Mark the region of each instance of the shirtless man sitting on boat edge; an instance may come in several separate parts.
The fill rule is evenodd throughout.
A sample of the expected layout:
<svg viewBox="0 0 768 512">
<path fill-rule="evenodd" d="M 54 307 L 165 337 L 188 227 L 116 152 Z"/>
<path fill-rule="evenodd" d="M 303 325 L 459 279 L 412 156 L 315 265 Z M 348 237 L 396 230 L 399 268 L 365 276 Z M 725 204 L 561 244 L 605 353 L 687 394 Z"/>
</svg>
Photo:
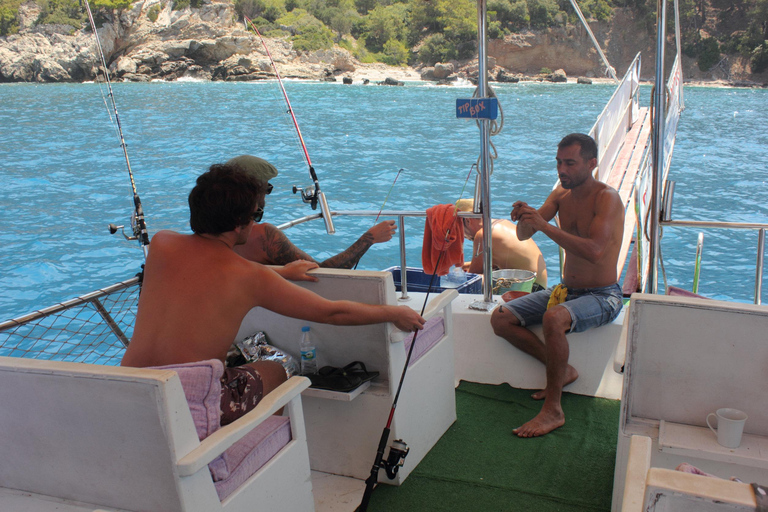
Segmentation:
<svg viewBox="0 0 768 512">
<path fill-rule="evenodd" d="M 236 252 L 245 258 L 259 263 L 273 265 L 285 265 L 291 262 L 299 260 L 315 261 L 312 257 L 294 245 L 283 232 L 271 224 L 267 223 L 261 223 L 259 218 L 252 226 L 250 235 L 246 243 L 235 248 Z M 321 267 L 330 268 L 342 268 L 351 269 L 373 244 L 389 241 L 393 236 L 396 230 L 396 223 L 392 220 L 387 220 L 377 224 L 368 230 L 352 245 L 344 251 L 317 264 Z M 260 158 L 249 155 L 241 155 L 228 161 L 227 165 L 236 165 L 263 183 L 266 188 L 266 194 L 270 193 L 273 187 L 268 181 L 277 176 L 278 171 L 272 164 Z"/>
<path fill-rule="evenodd" d="M 510 218 L 517 222 L 517 234 L 521 240 L 526 240 L 539 230 L 562 247 L 566 253 L 562 285 L 527 295 L 503 304 L 492 313 L 491 323 L 495 333 L 546 365 L 546 389 L 533 394 L 534 399 L 545 399 L 539 415 L 512 431 L 520 437 L 531 437 L 543 435 L 563 425 L 565 421 L 561 400 L 563 387 L 579 378 L 576 369 L 568 364 L 569 348 L 565 333 L 578 332 L 609 323 L 615 319 L 623 305 L 621 288 L 618 284 L 617 263 L 623 235 L 624 209 L 619 194 L 612 188 L 594 178 L 592 173 L 597 164 L 597 146 L 592 138 L 583 134 L 570 134 L 559 142 L 556 160 L 560 182 L 538 210 L 520 201 L 514 203 Z M 544 343 L 526 327 L 539 323 L 543 325 Z M 560 228 L 548 222 L 559 213 Z"/>
<path fill-rule="evenodd" d="M 144 367 L 176 364 L 214 359 L 224 360 L 244 317 L 251 308 L 260 306 L 280 314 L 309 321 L 341 325 L 359 325 L 389 322 L 405 332 L 423 328 L 424 318 L 407 306 L 370 305 L 347 301 L 330 301 L 285 280 L 318 280 L 305 272 L 318 266 L 315 262 L 298 261 L 274 270 L 243 258 L 232 249 L 247 242 L 255 217 L 262 212 L 266 190 L 264 184 L 237 167 L 218 163 L 200 176 L 189 196 L 191 235 L 165 230 L 154 234 L 146 262 L 133 337 L 121 362 L 123 366 Z M 262 361 L 227 370 L 222 378 L 222 426 L 252 409 L 261 398 L 286 380 L 285 371 L 279 363 Z"/>
<path fill-rule="evenodd" d="M 515 224 L 507 220 L 499 219 L 493 219 L 491 225 L 492 255 L 492 262 L 493 270 L 504 269 L 521 269 L 536 272 L 536 278 L 534 284 L 534 291 L 547 288 L 547 273 L 545 260 L 536 243 L 531 239 L 522 241 L 517 236 Z M 463 219 L 464 237 L 473 242 L 472 259 L 463 266 L 465 271 L 477 274 L 482 274 L 484 265 L 483 246 L 483 220 L 479 218 L 464 218 Z M 458 211 L 467 212 L 473 212 L 474 199 L 460 199 L 456 204 Z"/>
</svg>

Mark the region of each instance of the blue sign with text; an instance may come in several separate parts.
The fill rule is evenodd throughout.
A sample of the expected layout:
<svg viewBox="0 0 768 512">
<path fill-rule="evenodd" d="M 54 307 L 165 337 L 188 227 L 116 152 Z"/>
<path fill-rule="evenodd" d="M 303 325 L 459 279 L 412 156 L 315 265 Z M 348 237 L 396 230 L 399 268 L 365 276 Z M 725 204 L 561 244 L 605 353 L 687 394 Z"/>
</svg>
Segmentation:
<svg viewBox="0 0 768 512">
<path fill-rule="evenodd" d="M 456 114 L 457 118 L 486 119 L 495 120 L 498 115 L 498 102 L 497 98 L 474 98 L 470 99 L 456 99 Z"/>
</svg>

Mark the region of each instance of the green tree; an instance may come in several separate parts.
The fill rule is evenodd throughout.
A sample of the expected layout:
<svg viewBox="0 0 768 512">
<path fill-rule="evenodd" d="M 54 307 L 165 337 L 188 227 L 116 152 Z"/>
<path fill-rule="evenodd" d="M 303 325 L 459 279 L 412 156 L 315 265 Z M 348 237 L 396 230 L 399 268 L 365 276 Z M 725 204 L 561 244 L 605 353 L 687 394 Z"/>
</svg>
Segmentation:
<svg viewBox="0 0 768 512">
<path fill-rule="evenodd" d="M 336 39 L 337 43 L 341 40 L 343 36 L 350 33 L 356 21 L 361 18 L 361 17 L 356 10 L 343 10 L 340 8 L 331 8 L 335 10 L 328 25 L 337 35 Z"/>
<path fill-rule="evenodd" d="M 388 6 L 378 6 L 371 11 L 364 19 L 360 33 L 360 37 L 364 39 L 366 48 L 370 51 L 377 52 L 383 51 L 385 43 L 391 40 L 397 40 L 405 42 L 407 40 L 408 28 L 406 21 L 408 17 L 408 8 L 405 4 L 399 3 Z"/>
<path fill-rule="evenodd" d="M 710 69 L 720 61 L 720 50 L 718 41 L 714 38 L 706 38 L 701 41 L 700 48 L 699 57 L 697 61 L 698 67 L 703 71 L 707 71 Z"/>
<path fill-rule="evenodd" d="M 429 35 L 425 38 L 418 52 L 418 59 L 422 62 L 432 64 L 439 62 L 445 62 L 456 58 L 455 48 L 450 45 L 443 34 L 439 33 Z"/>
<path fill-rule="evenodd" d="M 384 45 L 382 54 L 382 61 L 389 65 L 398 66 L 407 64 L 410 56 L 410 51 L 402 41 L 395 39 L 389 39 Z"/>
<path fill-rule="evenodd" d="M 412 0 L 410 4 L 412 17 L 410 44 L 417 44 L 424 34 L 432 34 L 424 39 L 422 47 L 419 52 L 419 60 L 428 63 L 433 63 L 442 60 L 470 58 L 476 50 L 477 30 L 477 14 L 476 5 L 473 0 Z"/>
<path fill-rule="evenodd" d="M 59 24 L 72 26 L 75 29 L 79 29 L 83 26 L 84 14 L 80 7 L 78 0 L 43 0 L 38 4 L 41 8 L 41 12 L 35 24 L 37 25 L 52 24 Z"/>
<path fill-rule="evenodd" d="M 753 50 L 750 61 L 751 68 L 753 73 L 761 73 L 767 69 L 768 69 L 768 40 L 762 44 L 758 46 Z"/>
<path fill-rule="evenodd" d="M 153 22 L 153 23 L 157 21 L 159 14 L 161 11 L 161 7 L 159 4 L 155 4 L 148 10 L 147 15 L 148 19 Z"/>
<path fill-rule="evenodd" d="M 0 36 L 4 36 L 17 33 L 19 29 L 18 9 L 22 0 L 0 0 Z"/>
<path fill-rule="evenodd" d="M 514 32 L 518 32 L 529 27 L 530 19 L 528 12 L 528 5 L 526 0 L 489 0 L 488 5 L 488 12 L 496 12 L 496 19 L 500 22 L 502 27 Z"/>
<path fill-rule="evenodd" d="M 291 39 L 293 43 L 293 47 L 298 51 L 313 51 L 321 49 L 327 49 L 333 47 L 333 33 L 318 19 L 310 14 L 306 10 L 299 8 L 295 8 L 286 15 L 276 20 L 276 23 L 292 27 L 297 32 Z"/>
<path fill-rule="evenodd" d="M 267 21 L 272 22 L 286 15 L 288 11 L 286 9 L 284 0 L 235 0 L 235 11 L 240 19 L 245 16 L 253 20 L 260 17 Z"/>
<path fill-rule="evenodd" d="M 555 25 L 555 18 L 560 11 L 559 7 L 556 0 L 528 0 L 528 7 L 531 27 L 538 29 L 548 28 L 549 27 Z"/>
</svg>

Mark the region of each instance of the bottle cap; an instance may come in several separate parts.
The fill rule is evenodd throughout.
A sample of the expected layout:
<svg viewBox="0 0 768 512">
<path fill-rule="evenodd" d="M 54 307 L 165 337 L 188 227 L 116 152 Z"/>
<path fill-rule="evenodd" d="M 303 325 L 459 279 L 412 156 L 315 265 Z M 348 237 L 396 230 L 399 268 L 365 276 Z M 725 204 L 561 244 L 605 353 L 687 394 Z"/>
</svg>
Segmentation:
<svg viewBox="0 0 768 512">
<path fill-rule="evenodd" d="M 301 329 L 302 332 L 308 332 L 310 331 L 310 327 L 308 326 L 303 326 Z"/>
</svg>

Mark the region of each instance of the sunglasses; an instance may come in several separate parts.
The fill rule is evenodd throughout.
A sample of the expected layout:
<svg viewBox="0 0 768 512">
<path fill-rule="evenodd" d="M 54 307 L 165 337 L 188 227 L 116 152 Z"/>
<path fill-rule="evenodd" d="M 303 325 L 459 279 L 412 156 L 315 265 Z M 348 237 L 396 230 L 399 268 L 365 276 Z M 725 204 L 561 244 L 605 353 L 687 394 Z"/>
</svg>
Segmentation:
<svg viewBox="0 0 768 512">
<path fill-rule="evenodd" d="M 257 223 L 261 221 L 263 217 L 264 211 L 264 207 L 259 207 L 256 211 L 252 213 L 252 217 L 253 221 Z M 272 183 L 267 183 L 266 190 L 265 194 L 268 195 L 272 193 L 273 187 Z"/>
</svg>

